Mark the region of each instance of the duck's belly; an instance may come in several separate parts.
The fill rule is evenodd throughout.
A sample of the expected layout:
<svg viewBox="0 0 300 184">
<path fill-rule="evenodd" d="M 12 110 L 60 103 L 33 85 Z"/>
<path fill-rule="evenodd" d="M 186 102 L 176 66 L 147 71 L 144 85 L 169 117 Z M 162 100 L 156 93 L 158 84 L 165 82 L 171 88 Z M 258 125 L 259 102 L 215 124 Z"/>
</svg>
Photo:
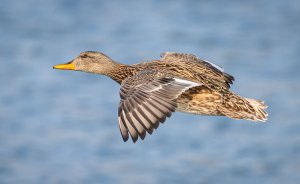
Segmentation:
<svg viewBox="0 0 300 184">
<path fill-rule="evenodd" d="M 191 88 L 179 96 L 176 100 L 177 104 L 177 109 L 175 110 L 188 113 L 207 115 L 222 115 L 218 110 L 218 106 L 222 105 L 221 104 L 222 98 L 220 94 L 216 92 L 211 91 L 211 90 L 204 86 L 196 86 L 198 87 Z"/>
</svg>

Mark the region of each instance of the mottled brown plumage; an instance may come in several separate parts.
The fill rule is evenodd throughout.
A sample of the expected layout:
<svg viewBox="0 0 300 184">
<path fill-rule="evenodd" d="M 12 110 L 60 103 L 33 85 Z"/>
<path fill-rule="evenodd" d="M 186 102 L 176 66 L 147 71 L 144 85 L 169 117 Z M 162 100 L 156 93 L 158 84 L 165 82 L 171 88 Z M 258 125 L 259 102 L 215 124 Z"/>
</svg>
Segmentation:
<svg viewBox="0 0 300 184">
<path fill-rule="evenodd" d="M 121 99 L 119 107 L 118 116 L 119 127 L 124 141 L 127 141 L 130 135 L 134 143 L 139 138 L 144 139 L 147 131 L 150 134 L 162 123 L 175 111 L 197 114 L 227 116 L 236 119 L 245 119 L 255 121 L 266 121 L 268 115 L 265 110 L 266 107 L 262 101 L 245 98 L 240 97 L 229 90 L 230 86 L 234 81 L 234 77 L 224 72 L 223 69 L 212 63 L 200 59 L 194 55 L 168 52 L 162 54 L 160 60 L 155 60 L 132 65 L 126 65 L 115 62 L 107 56 L 100 52 L 88 51 L 80 54 L 77 58 L 66 64 L 54 66 L 58 69 L 74 70 L 106 75 L 121 84 L 120 95 Z"/>
</svg>

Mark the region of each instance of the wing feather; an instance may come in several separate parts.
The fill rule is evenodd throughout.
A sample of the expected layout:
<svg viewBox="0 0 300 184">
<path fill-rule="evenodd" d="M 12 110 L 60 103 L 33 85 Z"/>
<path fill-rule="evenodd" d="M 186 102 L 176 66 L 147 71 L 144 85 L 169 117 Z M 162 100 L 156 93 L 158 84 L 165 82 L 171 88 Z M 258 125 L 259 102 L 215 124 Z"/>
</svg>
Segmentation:
<svg viewBox="0 0 300 184">
<path fill-rule="evenodd" d="M 145 70 L 123 81 L 121 85 L 120 94 L 121 99 L 118 112 L 119 127 L 123 140 L 126 141 L 131 137 L 133 142 L 137 142 L 138 138 L 144 139 L 147 133 L 152 134 L 154 129 L 158 128 L 160 123 L 163 123 L 167 117 L 170 117 L 177 107 L 175 99 L 186 90 L 192 87 L 202 85 L 197 83 L 191 82 L 184 80 L 178 80 L 175 78 L 166 77 L 166 76 L 153 70 Z"/>
</svg>

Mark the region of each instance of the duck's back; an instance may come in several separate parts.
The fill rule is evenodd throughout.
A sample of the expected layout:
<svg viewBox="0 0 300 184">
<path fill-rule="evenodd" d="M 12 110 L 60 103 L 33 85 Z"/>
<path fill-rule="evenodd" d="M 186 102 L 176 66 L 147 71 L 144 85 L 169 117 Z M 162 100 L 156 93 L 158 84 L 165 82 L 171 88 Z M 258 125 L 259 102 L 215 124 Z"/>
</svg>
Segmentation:
<svg viewBox="0 0 300 184">
<path fill-rule="evenodd" d="M 172 53 L 168 52 L 163 54 L 161 59 L 142 63 L 135 65 L 139 70 L 152 69 L 156 70 L 160 72 L 166 73 L 171 77 L 183 79 L 199 83 L 200 85 L 187 90 L 176 99 L 177 105 L 177 110 L 180 111 L 189 113 L 209 115 L 224 115 L 238 119 L 245 119 L 259 121 L 265 121 L 267 117 L 267 113 L 263 110 L 267 107 L 260 101 L 243 98 L 229 90 L 230 86 L 234 81 L 234 77 L 227 73 L 220 67 L 210 62 L 200 59 L 194 55 L 189 54 Z"/>
</svg>

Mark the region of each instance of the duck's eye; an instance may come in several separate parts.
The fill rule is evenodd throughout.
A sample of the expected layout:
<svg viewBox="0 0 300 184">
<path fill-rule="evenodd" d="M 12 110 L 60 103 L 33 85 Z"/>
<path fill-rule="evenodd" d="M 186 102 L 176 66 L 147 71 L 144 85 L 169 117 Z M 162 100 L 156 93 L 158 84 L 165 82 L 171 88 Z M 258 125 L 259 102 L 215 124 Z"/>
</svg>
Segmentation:
<svg viewBox="0 0 300 184">
<path fill-rule="evenodd" d="M 86 55 L 82 55 L 81 58 L 88 58 L 89 56 L 85 54 Z"/>
</svg>

